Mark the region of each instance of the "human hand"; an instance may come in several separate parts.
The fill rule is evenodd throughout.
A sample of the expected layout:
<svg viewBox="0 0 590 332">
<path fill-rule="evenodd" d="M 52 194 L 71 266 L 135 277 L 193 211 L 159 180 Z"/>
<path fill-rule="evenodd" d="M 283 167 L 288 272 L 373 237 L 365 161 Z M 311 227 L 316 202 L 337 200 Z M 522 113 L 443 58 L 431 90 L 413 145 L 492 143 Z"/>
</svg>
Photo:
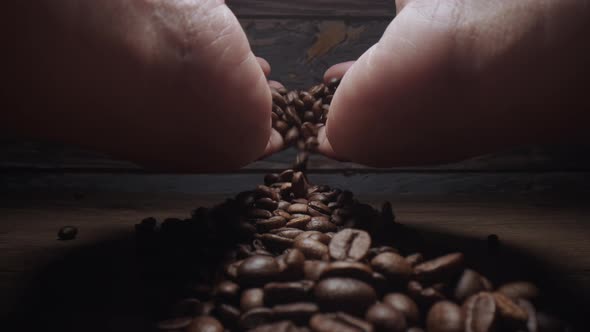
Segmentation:
<svg viewBox="0 0 590 332">
<path fill-rule="evenodd" d="M 354 63 L 338 64 L 327 71 L 325 80 L 345 75 L 332 102 L 326 129 L 320 133 L 320 151 L 329 156 L 381 167 L 445 163 L 521 145 L 588 139 L 588 131 L 590 103 L 586 96 L 590 80 L 590 48 L 587 43 L 590 5 L 588 1 L 564 0 L 483 1 L 473 0 L 397 0 L 398 14 L 379 41 Z"/>
<path fill-rule="evenodd" d="M 256 58 L 238 21 L 222 0 L 163 0 L 111 1 L 42 0 L 17 2 L 7 15 L 16 17 L 12 39 L 16 52 L 6 69 L 14 83 L 7 109 L 18 110 L 5 115 L 4 126 L 23 136 L 39 137 L 88 147 L 155 168 L 178 171 L 218 171 L 235 169 L 280 148 L 282 140 L 279 134 L 271 130 L 271 97 L 264 71 L 268 74 L 270 67 L 266 61 Z M 23 21 L 31 23 L 26 32 L 20 31 Z"/>
</svg>

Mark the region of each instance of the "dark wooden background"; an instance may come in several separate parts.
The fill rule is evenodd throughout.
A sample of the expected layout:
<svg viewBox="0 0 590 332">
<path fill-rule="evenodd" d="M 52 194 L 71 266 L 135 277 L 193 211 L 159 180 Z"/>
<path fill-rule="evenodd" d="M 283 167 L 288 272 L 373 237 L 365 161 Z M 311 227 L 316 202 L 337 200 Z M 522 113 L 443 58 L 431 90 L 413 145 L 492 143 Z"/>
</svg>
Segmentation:
<svg viewBox="0 0 590 332">
<path fill-rule="evenodd" d="M 96 324 L 104 331 L 134 331 L 132 324 L 140 313 L 126 311 L 136 303 L 111 294 L 116 289 L 124 294 L 137 276 L 127 267 L 132 265 L 130 241 L 120 241 L 131 234 L 134 223 L 145 217 L 188 216 L 191 209 L 201 205 L 210 205 L 261 182 L 264 173 L 288 168 L 295 152 L 288 150 L 229 174 L 156 174 L 132 164 L 93 152 L 49 142 L 25 142 L 4 137 L 0 135 L 0 314 L 13 317 L 34 298 L 37 305 L 46 303 L 36 297 L 33 285 L 47 279 L 47 272 L 54 266 L 68 262 L 68 257 L 85 257 L 95 263 L 94 268 L 80 270 L 70 277 L 87 280 L 89 287 L 102 287 L 110 298 L 110 309 L 102 308 L 94 313 L 98 321 L 106 315 L 125 317 L 127 325 Z M 584 299 L 590 294 L 590 235 L 588 197 L 590 178 L 590 149 L 586 145 L 521 147 L 495 155 L 482 156 L 450 165 L 391 169 L 373 169 L 349 163 L 340 163 L 318 156 L 313 157 L 310 164 L 310 176 L 313 181 L 352 190 L 363 200 L 373 203 L 391 199 L 400 221 L 424 231 L 445 234 L 459 250 L 471 241 L 482 241 L 489 233 L 499 234 L 503 244 L 528 257 L 534 257 L 548 267 L 551 274 Z M 256 54 L 267 59 L 273 67 L 272 78 L 292 88 L 305 88 L 321 80 L 324 71 L 332 64 L 355 59 L 378 40 L 395 13 L 394 0 L 227 0 L 228 4 L 239 17 Z M 55 234 L 65 223 L 80 227 L 80 237 L 70 242 L 56 241 Z M 100 281 L 88 275 L 100 268 Z"/>
</svg>

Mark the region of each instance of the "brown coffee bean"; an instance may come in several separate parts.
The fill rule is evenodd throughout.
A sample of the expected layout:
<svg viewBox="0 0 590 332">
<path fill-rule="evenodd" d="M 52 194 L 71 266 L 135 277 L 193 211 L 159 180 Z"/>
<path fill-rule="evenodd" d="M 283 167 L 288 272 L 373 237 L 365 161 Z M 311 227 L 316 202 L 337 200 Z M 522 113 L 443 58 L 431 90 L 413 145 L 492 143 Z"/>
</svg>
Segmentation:
<svg viewBox="0 0 590 332">
<path fill-rule="evenodd" d="M 258 208 L 270 211 L 275 211 L 278 207 L 278 202 L 271 199 L 267 197 L 263 197 L 255 201 L 255 206 Z"/>
<path fill-rule="evenodd" d="M 316 240 L 309 238 L 300 238 L 302 239 L 295 240 L 293 244 L 294 248 L 298 249 L 304 254 L 306 258 L 311 259 L 322 259 L 328 255 L 328 247 L 324 244 Z"/>
<path fill-rule="evenodd" d="M 239 285 L 231 281 L 222 281 L 215 287 L 214 294 L 216 300 L 222 303 L 234 304 L 238 302 L 240 291 Z"/>
<path fill-rule="evenodd" d="M 329 236 L 324 233 L 323 233 L 316 231 L 306 231 L 298 235 L 295 239 L 295 241 L 306 238 L 309 238 L 320 242 L 326 245 L 330 243 L 331 239 Z"/>
<path fill-rule="evenodd" d="M 259 220 L 255 223 L 257 229 L 259 233 L 265 233 L 271 231 L 271 230 L 280 228 L 285 226 L 287 222 L 287 221 L 284 217 L 280 216 L 274 216 L 267 219 Z"/>
<path fill-rule="evenodd" d="M 303 280 L 304 281 L 292 282 L 270 282 L 264 286 L 264 303 L 268 306 L 273 306 L 279 304 L 299 302 L 305 302 L 311 299 L 311 293 L 315 284 L 313 281 Z"/>
<path fill-rule="evenodd" d="M 75 239 L 78 233 L 78 229 L 76 227 L 72 226 L 63 226 L 58 232 L 58 239 L 62 241 L 66 241 Z"/>
<path fill-rule="evenodd" d="M 291 227 L 300 229 L 304 229 L 311 220 L 311 217 L 308 215 L 303 215 L 299 217 L 297 217 L 292 219 L 287 222 L 287 227 Z"/>
<path fill-rule="evenodd" d="M 312 123 L 310 122 L 306 122 L 302 124 L 301 129 L 301 133 L 304 138 L 314 137 L 317 136 L 318 132 L 318 130 L 316 126 Z"/>
<path fill-rule="evenodd" d="M 295 171 L 291 169 L 287 169 L 279 174 L 279 176 L 282 182 L 291 182 L 293 177 L 294 172 Z"/>
<path fill-rule="evenodd" d="M 282 200 L 278 202 L 278 209 L 283 210 L 281 211 L 286 211 L 290 205 L 290 203 L 286 201 Z"/>
<path fill-rule="evenodd" d="M 308 208 L 306 204 L 294 203 L 296 204 L 291 204 L 287 211 L 288 212 L 291 214 L 303 214 L 307 215 L 308 211 L 307 213 Z"/>
<path fill-rule="evenodd" d="M 296 156 L 296 160 L 294 166 L 293 166 L 296 170 L 301 171 L 307 170 L 307 166 L 309 158 L 309 154 L 307 151 L 303 150 L 306 146 L 299 146 L 303 141 L 299 140 L 297 143 L 299 151 Z M 297 195 L 298 195 L 302 194 L 298 191 Z"/>
<path fill-rule="evenodd" d="M 424 258 L 422 254 L 420 253 L 416 253 L 406 256 L 406 261 L 413 267 L 423 262 L 424 260 Z"/>
<path fill-rule="evenodd" d="M 274 318 L 274 314 L 272 310 L 268 308 L 260 307 L 261 308 L 256 308 L 248 310 L 241 315 L 239 321 L 239 326 L 243 329 L 251 329 L 264 324 L 270 323 Z"/>
<path fill-rule="evenodd" d="M 346 314 L 344 313 L 329 313 L 327 314 L 317 314 L 312 317 L 310 321 L 310 326 L 314 332 L 373 332 L 374 330 L 368 322 Z"/>
<path fill-rule="evenodd" d="M 269 249 L 276 252 L 279 252 L 292 247 L 293 243 L 293 240 L 289 238 L 279 236 L 274 234 L 267 233 L 262 235 L 258 234 L 257 238 Z"/>
<path fill-rule="evenodd" d="M 409 279 L 412 274 L 412 268 L 410 264 L 401 256 L 395 253 L 389 252 L 385 252 L 374 257 L 371 261 L 371 267 L 376 271 L 382 273 L 385 277 L 391 281 L 396 282 L 403 282 Z"/>
<path fill-rule="evenodd" d="M 256 286 L 261 285 L 276 278 L 279 274 L 279 266 L 275 259 L 271 257 L 256 255 L 258 256 L 253 256 L 246 259 L 237 267 L 237 280 L 239 284 L 246 286 Z"/>
<path fill-rule="evenodd" d="M 271 94 L 273 103 L 280 107 L 284 109 L 287 105 L 287 103 L 285 99 L 278 91 L 273 91 L 271 88 Z"/>
<path fill-rule="evenodd" d="M 499 316 L 500 316 L 504 324 L 512 327 L 519 328 L 525 326 L 528 320 L 528 316 L 527 312 L 515 303 L 509 298 L 501 293 L 493 293 Z"/>
<path fill-rule="evenodd" d="M 409 295 L 415 300 L 422 305 L 428 306 L 436 302 L 445 300 L 447 298 L 437 289 L 432 287 L 424 288 L 422 286 L 419 282 L 415 281 L 410 281 L 407 286 L 407 290 Z"/>
<path fill-rule="evenodd" d="M 314 281 L 318 281 L 325 270 L 329 265 L 327 262 L 319 260 L 306 260 L 304 263 L 304 279 Z"/>
<path fill-rule="evenodd" d="M 301 198 L 306 196 L 308 184 L 307 185 L 307 180 L 302 172 L 295 172 L 292 179 L 292 187 L 291 189 L 295 197 Z M 298 213 L 307 213 L 307 206 L 304 211 L 302 207 L 301 208 Z"/>
<path fill-rule="evenodd" d="M 498 288 L 497 292 L 501 293 L 514 300 L 521 298 L 527 300 L 533 300 L 538 298 L 540 292 L 538 288 L 534 284 L 527 282 L 522 281 L 520 282 L 514 282 L 508 283 L 503 285 Z"/>
<path fill-rule="evenodd" d="M 284 107 L 285 114 L 285 118 L 287 122 L 295 126 L 294 128 L 300 127 L 302 125 L 302 121 L 294 107 L 289 106 L 285 108 Z"/>
<path fill-rule="evenodd" d="M 498 328 L 497 315 L 497 309 L 494 297 L 489 293 L 483 292 L 473 296 L 473 297 L 464 304 L 465 320 L 465 332 L 490 332 L 494 331 Z"/>
<path fill-rule="evenodd" d="M 266 324 L 261 325 L 253 329 L 248 330 L 248 332 L 306 332 L 300 328 L 299 328 L 289 321 L 282 321 Z"/>
<path fill-rule="evenodd" d="M 272 185 L 272 184 L 280 181 L 280 175 L 276 173 L 268 173 L 264 178 L 264 182 L 266 186 L 268 186 Z"/>
<path fill-rule="evenodd" d="M 224 270 L 225 274 L 228 278 L 232 280 L 236 280 L 237 276 L 237 272 L 238 268 L 241 264 L 243 261 L 244 260 L 240 260 L 236 261 L 227 265 Z"/>
<path fill-rule="evenodd" d="M 240 308 L 243 312 L 247 311 L 251 309 L 262 307 L 264 306 L 264 293 L 262 288 L 252 288 L 244 291 L 241 295 L 240 304 Z"/>
<path fill-rule="evenodd" d="M 403 314 L 397 310 L 390 306 L 383 304 L 377 303 L 370 307 L 367 312 L 365 318 L 368 322 L 372 324 L 376 332 L 405 332 L 407 325 L 406 320 Z"/>
<path fill-rule="evenodd" d="M 342 260 L 357 261 L 361 260 L 366 256 L 371 245 L 371 238 L 367 232 L 361 230 L 351 229 L 345 229 L 335 234 L 329 245 L 330 256 L 336 260 Z"/>
<path fill-rule="evenodd" d="M 195 318 L 194 318 L 190 325 L 186 328 L 186 332 L 224 332 L 224 327 L 218 320 L 213 317 L 209 316 L 200 316 Z"/>
<path fill-rule="evenodd" d="M 290 214 L 284 210 L 280 209 L 276 209 L 278 210 L 274 210 L 273 213 L 274 216 L 280 216 L 286 219 L 286 220 L 290 220 L 291 218 L 291 214 Z"/>
<path fill-rule="evenodd" d="M 328 278 L 339 277 L 352 278 L 364 281 L 371 284 L 373 279 L 373 272 L 368 265 L 357 262 L 340 261 L 336 261 L 329 264 L 328 266 L 322 274 L 320 278 Z"/>
<path fill-rule="evenodd" d="M 464 264 L 464 255 L 461 253 L 454 253 L 442 256 L 435 259 L 424 262 L 414 267 L 414 274 L 417 279 L 421 281 L 439 281 L 447 279 L 456 275 L 462 271 Z"/>
<path fill-rule="evenodd" d="M 311 219 L 309 223 L 307 224 L 305 229 L 308 231 L 316 231 L 323 232 L 323 233 L 336 231 L 337 229 L 336 225 L 330 222 L 328 218 L 324 217 L 318 217 L 316 216 Z"/>
<path fill-rule="evenodd" d="M 309 89 L 308 91 L 313 97 L 318 98 L 323 96 L 325 94 L 323 94 L 325 87 L 326 86 L 322 83 L 317 85 L 316 85 Z"/>
<path fill-rule="evenodd" d="M 233 326 L 237 325 L 239 319 L 241 314 L 239 309 L 231 305 L 227 304 L 220 304 L 215 307 L 214 313 L 216 317 L 222 322 L 224 326 Z"/>
<path fill-rule="evenodd" d="M 470 269 L 465 269 L 462 274 L 458 281 L 454 291 L 454 297 L 461 303 L 470 296 L 480 292 L 486 290 L 480 274 Z"/>
<path fill-rule="evenodd" d="M 306 302 L 301 302 L 297 303 L 293 303 L 277 305 L 272 308 L 276 319 L 279 320 L 288 320 L 300 325 L 304 324 L 307 325 L 309 321 L 310 317 L 319 312 L 319 308 L 316 303 Z"/>
<path fill-rule="evenodd" d="M 332 212 L 330 208 L 326 205 L 323 203 L 319 201 L 310 201 L 308 204 L 310 208 L 321 213 L 321 214 L 330 215 Z"/>
<path fill-rule="evenodd" d="M 157 323 L 157 328 L 160 330 L 168 331 L 173 330 L 180 330 L 185 328 L 189 326 L 193 320 L 193 318 L 188 316 L 186 317 L 178 317 L 161 321 Z"/>
<path fill-rule="evenodd" d="M 427 315 L 426 326 L 428 332 L 464 332 L 464 317 L 461 308 L 457 305 L 449 301 L 440 301 L 432 306 Z"/>
<path fill-rule="evenodd" d="M 286 122 L 281 120 L 277 120 L 273 125 L 273 128 L 277 130 L 281 135 L 285 136 L 288 132 L 290 128 L 290 125 Z"/>
<path fill-rule="evenodd" d="M 312 193 L 308 198 L 309 202 L 316 201 L 320 202 L 324 204 L 329 204 L 330 202 L 327 196 L 321 193 Z M 328 209 L 332 210 L 328 205 Z"/>
<path fill-rule="evenodd" d="M 300 250 L 296 249 L 291 249 L 287 252 L 286 252 L 280 261 L 284 262 L 284 268 L 280 270 L 284 280 L 295 280 L 303 278 L 303 269 L 305 260 L 305 256 Z"/>
<path fill-rule="evenodd" d="M 283 237 L 291 239 L 294 239 L 303 232 L 302 230 L 294 228 L 286 227 L 281 227 L 283 228 L 275 229 L 271 230 L 270 233 Z"/>
<path fill-rule="evenodd" d="M 294 126 L 287 130 L 287 131 L 284 136 L 284 144 L 287 146 L 291 145 L 295 143 L 299 137 L 299 131 L 297 127 L 295 126 Z"/>
<path fill-rule="evenodd" d="M 364 313 L 368 307 L 376 302 L 377 296 L 374 289 L 367 283 L 351 278 L 328 278 L 320 281 L 316 286 L 314 290 L 314 296 L 321 309 L 325 311 L 341 311 L 360 315 Z"/>
<path fill-rule="evenodd" d="M 383 301 L 384 304 L 388 305 L 404 314 L 406 319 L 409 324 L 417 324 L 420 319 L 420 312 L 416 303 L 411 298 L 404 294 L 400 293 L 391 293 L 384 296 Z"/>
<path fill-rule="evenodd" d="M 255 191 L 254 192 L 257 197 L 266 197 L 271 199 L 274 201 L 278 201 L 281 199 L 280 198 L 277 192 L 271 188 L 267 186 L 263 185 L 258 185 Z"/>
</svg>

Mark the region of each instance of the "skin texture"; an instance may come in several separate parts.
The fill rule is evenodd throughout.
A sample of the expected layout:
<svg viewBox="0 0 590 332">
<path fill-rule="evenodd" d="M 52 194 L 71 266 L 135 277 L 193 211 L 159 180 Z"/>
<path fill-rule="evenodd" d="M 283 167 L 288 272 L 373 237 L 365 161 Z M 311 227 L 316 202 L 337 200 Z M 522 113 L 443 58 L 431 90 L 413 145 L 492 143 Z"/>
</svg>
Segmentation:
<svg viewBox="0 0 590 332">
<path fill-rule="evenodd" d="M 586 92 L 590 84 L 590 47 L 587 42 L 590 6 L 587 0 L 502 0 L 490 1 L 468 0 L 397 0 L 398 14 L 388 28 L 381 40 L 356 61 L 337 65 L 328 70 L 325 79 L 345 76 L 334 98 L 326 128 L 320 134 L 320 151 L 333 157 L 381 167 L 446 163 L 527 144 L 589 141 L 587 131 L 590 107 Z"/>
<path fill-rule="evenodd" d="M 236 169 L 281 146 L 278 133 L 271 131 L 271 98 L 265 74 L 270 73 L 270 66 L 265 60 L 256 58 L 238 21 L 222 0 L 119 0 L 97 1 L 65 0 L 24 0 L 8 2 L 3 21 L 5 26 L 0 36 L 4 45 L 14 45 L 11 52 L 3 52 L 2 63 L 3 80 L 7 86 L 2 93 L 2 130 L 14 136 L 41 138 L 79 145 L 140 163 L 150 168 L 173 171 L 220 171 Z"/>
</svg>

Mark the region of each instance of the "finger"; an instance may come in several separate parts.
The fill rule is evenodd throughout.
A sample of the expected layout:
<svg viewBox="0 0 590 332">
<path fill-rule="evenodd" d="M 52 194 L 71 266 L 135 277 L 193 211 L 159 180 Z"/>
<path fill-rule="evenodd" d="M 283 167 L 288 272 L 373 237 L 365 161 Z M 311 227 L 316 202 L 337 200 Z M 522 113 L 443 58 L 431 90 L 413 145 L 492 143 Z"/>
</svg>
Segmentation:
<svg viewBox="0 0 590 332">
<path fill-rule="evenodd" d="M 346 161 L 345 159 L 337 155 L 334 151 L 327 137 L 326 132 L 326 126 L 324 126 L 319 129 L 318 136 L 318 143 L 319 141 L 318 151 L 322 154 L 330 158 L 341 161 Z"/>
<path fill-rule="evenodd" d="M 335 65 L 334 65 L 327 70 L 324 75 L 324 82 L 327 83 L 334 79 L 341 79 L 350 68 L 356 62 L 354 61 L 350 61 L 348 62 L 339 63 Z"/>
<path fill-rule="evenodd" d="M 268 81 L 270 87 L 277 89 L 284 88 L 284 85 L 281 83 L 277 81 L 271 80 Z"/>
<path fill-rule="evenodd" d="M 257 60 L 266 77 L 270 77 L 269 76 L 271 72 L 271 67 L 269 63 L 263 58 L 259 57 L 256 57 Z"/>
<path fill-rule="evenodd" d="M 274 129 L 271 130 L 271 135 L 268 142 L 264 152 L 261 158 L 260 159 L 264 158 L 279 151 L 283 149 L 284 145 L 284 142 L 282 137 L 280 133 Z"/>
</svg>

